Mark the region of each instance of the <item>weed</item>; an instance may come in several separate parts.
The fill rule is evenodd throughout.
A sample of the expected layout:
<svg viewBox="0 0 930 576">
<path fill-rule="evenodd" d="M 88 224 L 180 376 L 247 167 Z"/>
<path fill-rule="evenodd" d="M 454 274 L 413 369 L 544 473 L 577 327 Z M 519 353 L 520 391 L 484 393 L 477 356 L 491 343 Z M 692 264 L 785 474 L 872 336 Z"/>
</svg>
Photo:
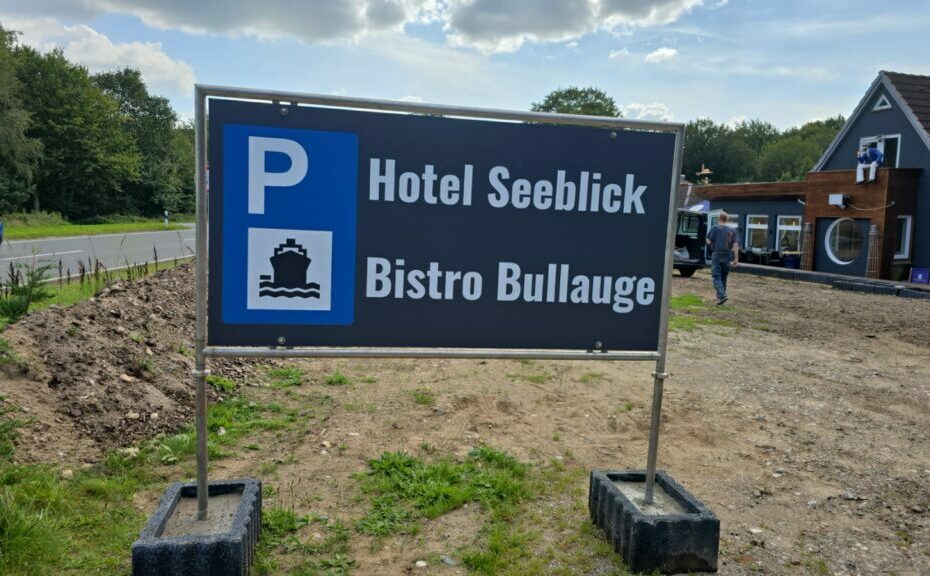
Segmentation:
<svg viewBox="0 0 930 576">
<path fill-rule="evenodd" d="M 6 319 L 9 323 L 16 322 L 29 311 L 30 305 L 47 300 L 52 294 L 46 281 L 52 268 L 51 264 L 44 262 L 37 262 L 34 257 L 30 266 L 15 266 L 11 261 L 8 269 L 6 282 L 0 285 L 0 316 Z"/>
<path fill-rule="evenodd" d="M 7 340 L 0 338 L 0 365 L 10 364 L 12 363 L 19 362 L 19 358 L 14 349 L 12 348 Z"/>
<path fill-rule="evenodd" d="M 429 463 L 402 452 L 388 452 L 369 462 L 370 472 L 363 476 L 363 490 L 374 493 L 372 508 L 356 527 L 365 534 L 386 535 L 409 529 L 409 523 L 416 517 L 435 518 L 458 508 L 468 502 L 476 502 L 498 515 L 504 514 L 529 494 L 526 478 L 527 467 L 505 453 L 482 445 L 472 451 L 464 462 L 457 462 L 446 457 Z"/>
<path fill-rule="evenodd" d="M 263 512 L 262 533 L 263 537 L 267 538 L 273 543 L 279 543 L 290 534 L 298 530 L 309 523 L 309 518 L 305 516 L 298 516 L 293 509 L 275 507 Z"/>
<path fill-rule="evenodd" d="M 136 361 L 132 370 L 136 375 L 141 376 L 148 374 L 153 374 L 157 371 L 150 357 L 144 356 L 140 356 Z"/>
<path fill-rule="evenodd" d="M 552 376 L 544 372 L 533 374 L 507 374 L 507 377 L 513 380 L 521 380 L 536 384 L 543 384 L 551 380 Z"/>
<path fill-rule="evenodd" d="M 0 463 L 12 457 L 15 449 L 15 441 L 19 434 L 17 429 L 29 423 L 28 421 L 9 416 L 19 411 L 19 407 L 6 404 L 4 397 L 0 396 Z"/>
<path fill-rule="evenodd" d="M 267 373 L 271 381 L 271 386 L 277 388 L 283 388 L 302 385 L 304 381 L 304 370 L 295 366 L 285 366 L 283 367 L 273 367 L 269 369 Z"/>
<path fill-rule="evenodd" d="M 413 391 L 412 394 L 414 402 L 419 405 L 430 406 L 434 405 L 436 400 L 433 391 L 428 388 L 422 388 Z"/>
<path fill-rule="evenodd" d="M 129 337 L 132 341 L 138 344 L 141 344 L 144 340 L 143 336 L 137 333 L 131 333 Z"/>
<path fill-rule="evenodd" d="M 350 379 L 344 374 L 340 372 L 336 371 L 326 376 L 324 383 L 331 386 L 338 386 L 347 385 L 350 383 Z"/>
<path fill-rule="evenodd" d="M 336 521 L 331 523 L 322 517 L 313 515 L 299 515 L 291 509 L 273 508 L 263 515 L 262 537 L 255 565 L 257 574 L 270 574 L 278 572 L 275 560 L 271 554 L 276 548 L 288 552 L 300 552 L 307 558 L 295 569 L 289 573 L 295 575 L 318 575 L 337 576 L 348 575 L 356 563 L 348 557 L 349 548 L 349 531 L 343 523 Z M 298 531 L 312 523 L 321 524 L 322 535 L 301 542 Z"/>
<path fill-rule="evenodd" d="M 377 411 L 377 406 L 375 403 L 358 401 L 351 401 L 345 403 L 343 406 L 346 411 L 350 412 L 373 413 Z"/>
<path fill-rule="evenodd" d="M 606 375 L 602 373 L 596 372 L 586 372 L 580 376 L 579 381 L 584 384 L 592 383 L 606 379 Z"/>
<path fill-rule="evenodd" d="M 188 357 L 193 357 L 193 353 L 183 342 L 172 342 L 171 349 L 181 355 Z"/>
<path fill-rule="evenodd" d="M 218 375 L 210 375 L 206 377 L 206 382 L 222 393 L 231 393 L 235 391 L 237 387 L 236 383 L 229 379 Z"/>
<path fill-rule="evenodd" d="M 278 404 L 260 404 L 239 398 L 233 398 L 213 405 L 208 413 L 208 455 L 212 458 L 222 458 L 228 455 L 220 447 L 231 444 L 241 437 L 259 431 L 281 430 L 298 419 L 296 412 L 291 410 L 285 410 Z M 163 464 L 178 464 L 184 457 L 193 455 L 196 450 L 196 435 L 189 426 L 179 433 L 164 439 L 158 447 L 159 458 Z"/>
<path fill-rule="evenodd" d="M 832 572 L 826 562 L 821 558 L 810 557 L 805 562 L 806 565 L 812 573 L 818 576 L 830 576 Z"/>
<path fill-rule="evenodd" d="M 527 470 L 527 482 L 534 495 L 534 502 L 544 499 L 550 502 L 549 506 L 527 505 L 525 501 L 507 514 L 493 513 L 485 524 L 474 547 L 464 550 L 461 556 L 463 565 L 473 574 L 501 576 L 539 576 L 579 574 L 601 574 L 605 576 L 629 576 L 618 555 L 613 552 L 612 546 L 587 519 L 577 520 L 586 516 L 586 503 L 580 482 L 587 471 L 582 468 L 568 468 L 562 462 L 554 461 L 549 464 Z M 551 541 L 542 537 L 543 533 L 558 532 L 559 538 Z"/>
<path fill-rule="evenodd" d="M 361 533 L 374 536 L 386 536 L 399 533 L 404 534 L 410 534 L 416 531 L 413 513 L 401 505 L 393 495 L 390 494 L 373 498 L 371 502 L 371 509 L 360 519 L 356 523 L 356 529 Z"/>
</svg>

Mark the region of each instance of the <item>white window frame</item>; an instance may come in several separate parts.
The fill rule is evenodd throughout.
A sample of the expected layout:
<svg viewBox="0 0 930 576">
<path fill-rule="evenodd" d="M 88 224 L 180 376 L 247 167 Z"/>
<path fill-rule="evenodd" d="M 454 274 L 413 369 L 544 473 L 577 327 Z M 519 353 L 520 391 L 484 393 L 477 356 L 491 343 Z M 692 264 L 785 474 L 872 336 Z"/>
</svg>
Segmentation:
<svg viewBox="0 0 930 576">
<path fill-rule="evenodd" d="M 798 245 L 800 248 L 801 242 L 801 233 L 803 225 L 803 217 L 799 215 L 778 215 L 776 221 L 776 245 L 775 250 L 781 252 L 781 231 L 797 231 L 799 239 Z M 797 218 L 799 223 L 796 225 L 782 225 L 782 219 Z"/>
<path fill-rule="evenodd" d="M 901 220 L 905 220 L 905 225 L 904 252 L 896 252 L 894 256 L 894 260 L 906 260 L 910 259 L 912 230 L 913 222 L 913 216 L 909 215 L 897 215 L 896 223 Z M 897 231 L 897 225 L 895 229 Z"/>
<path fill-rule="evenodd" d="M 761 248 L 764 250 L 769 250 L 768 228 L 769 230 L 769 215 L 765 214 L 747 214 L 746 219 L 744 250 L 749 250 L 760 247 L 751 247 L 749 241 L 751 230 L 765 230 L 765 246 Z M 765 225 L 755 224 L 750 223 L 752 218 L 765 218 Z"/>
<path fill-rule="evenodd" d="M 900 167 L 900 156 L 902 145 L 902 135 L 900 134 L 886 134 L 874 136 L 868 136 L 860 138 L 860 147 L 868 145 L 874 142 L 878 144 L 878 149 L 884 156 L 884 141 L 887 139 L 896 138 L 898 142 L 895 161 L 895 167 Z"/>
<path fill-rule="evenodd" d="M 892 105 L 886 94 L 882 94 L 874 106 L 872 111 L 879 111 L 888 110 L 892 109 Z"/>
</svg>

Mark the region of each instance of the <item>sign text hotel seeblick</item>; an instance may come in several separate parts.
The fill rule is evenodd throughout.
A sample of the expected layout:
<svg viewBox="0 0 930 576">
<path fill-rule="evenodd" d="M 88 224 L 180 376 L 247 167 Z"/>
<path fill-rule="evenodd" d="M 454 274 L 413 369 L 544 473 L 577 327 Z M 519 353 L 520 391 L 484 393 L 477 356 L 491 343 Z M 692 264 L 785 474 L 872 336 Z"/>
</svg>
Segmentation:
<svg viewBox="0 0 930 576">
<path fill-rule="evenodd" d="M 507 166 L 495 165 L 489 170 L 485 180 L 487 192 L 478 194 L 491 208 L 529 210 L 637 215 L 646 213 L 642 200 L 648 186 L 636 185 L 634 174 L 626 174 L 624 184 L 602 181 L 602 173 L 583 170 L 571 177 L 566 170 L 555 169 L 552 179 L 531 180 L 515 176 Z M 549 263 L 542 272 L 524 272 L 518 262 L 501 261 L 497 263 L 497 275 L 494 294 L 499 302 L 521 300 L 525 302 L 587 304 L 609 304 L 615 313 L 627 313 L 637 305 L 650 306 L 655 300 L 655 280 L 649 277 L 572 274 L 569 263 Z M 485 281 L 480 272 L 446 269 L 438 261 L 432 261 L 423 266 L 413 266 L 405 260 L 370 256 L 366 260 L 366 298 L 376 298 L 452 300 L 458 298 L 474 302 L 483 296 Z M 465 164 L 460 174 L 438 174 L 433 164 L 426 164 L 420 172 L 398 172 L 395 159 L 370 158 L 368 201 L 471 207 L 476 196 L 474 186 L 474 165 Z"/>
</svg>

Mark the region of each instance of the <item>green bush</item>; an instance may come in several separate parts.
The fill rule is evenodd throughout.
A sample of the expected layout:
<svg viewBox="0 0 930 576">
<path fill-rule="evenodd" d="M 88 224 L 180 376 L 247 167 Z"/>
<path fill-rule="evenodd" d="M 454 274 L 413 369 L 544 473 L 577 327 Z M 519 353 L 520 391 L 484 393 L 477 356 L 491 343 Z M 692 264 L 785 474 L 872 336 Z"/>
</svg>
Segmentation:
<svg viewBox="0 0 930 576">
<path fill-rule="evenodd" d="M 40 262 L 33 262 L 30 266 L 11 267 L 7 275 L 6 285 L 0 287 L 0 317 L 4 318 L 9 322 L 15 322 L 27 313 L 31 304 L 37 302 L 41 302 L 51 297 L 52 293 L 46 281 L 52 268 L 52 264 Z"/>
</svg>

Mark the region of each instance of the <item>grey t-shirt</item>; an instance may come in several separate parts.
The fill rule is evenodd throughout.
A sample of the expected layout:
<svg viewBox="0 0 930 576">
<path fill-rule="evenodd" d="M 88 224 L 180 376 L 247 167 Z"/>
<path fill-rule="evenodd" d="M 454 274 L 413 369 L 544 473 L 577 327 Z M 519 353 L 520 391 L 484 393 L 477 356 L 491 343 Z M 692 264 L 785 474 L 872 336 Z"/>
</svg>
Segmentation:
<svg viewBox="0 0 930 576">
<path fill-rule="evenodd" d="M 727 226 L 718 224 L 712 227 L 707 234 L 707 239 L 711 242 L 710 247 L 713 252 L 727 252 L 732 251 L 733 245 L 736 241 L 736 229 Z"/>
</svg>

